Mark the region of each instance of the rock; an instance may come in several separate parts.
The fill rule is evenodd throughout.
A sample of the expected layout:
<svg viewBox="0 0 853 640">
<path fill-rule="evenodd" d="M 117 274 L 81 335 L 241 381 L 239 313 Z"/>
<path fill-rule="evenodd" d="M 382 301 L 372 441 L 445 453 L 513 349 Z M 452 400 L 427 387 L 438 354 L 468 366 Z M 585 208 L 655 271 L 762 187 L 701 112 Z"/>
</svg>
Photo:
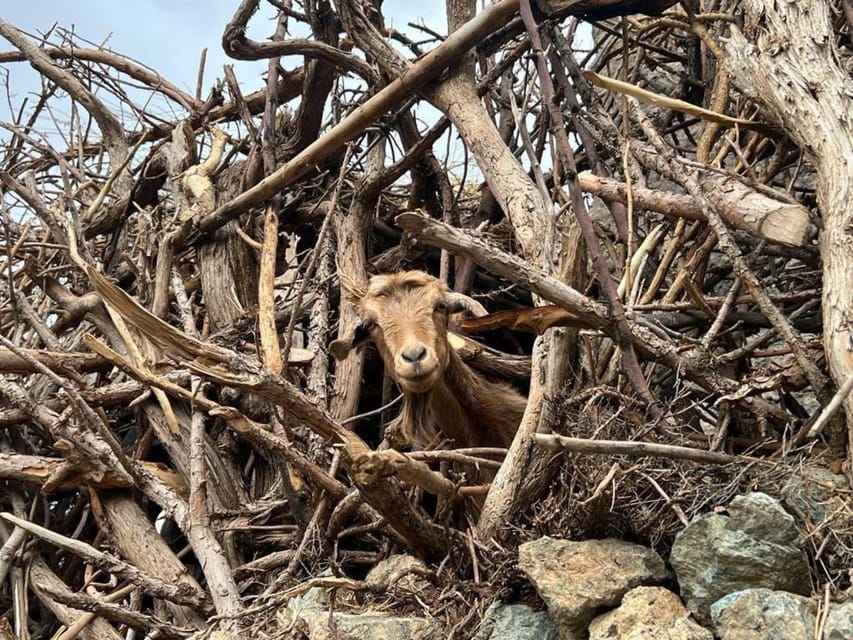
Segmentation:
<svg viewBox="0 0 853 640">
<path fill-rule="evenodd" d="M 786 507 L 793 513 L 811 526 L 821 525 L 829 514 L 843 512 L 846 496 L 842 494 L 849 488 L 845 476 L 831 473 L 828 469 L 820 467 L 807 467 L 787 480 L 781 491 L 781 497 Z"/>
<path fill-rule="evenodd" d="M 478 633 L 472 640 L 557 640 L 559 636 L 557 629 L 546 612 L 542 611 L 538 612 L 526 605 L 520 604 L 511 605 L 495 602 L 489 608 Z"/>
<path fill-rule="evenodd" d="M 766 494 L 759 492 L 753 492 L 748 494 L 735 497 L 729 505 L 728 510 L 732 524 L 737 524 L 739 530 L 752 537 L 761 539 L 781 545 L 797 544 L 799 535 L 793 518 L 783 509 L 778 500 Z"/>
<path fill-rule="evenodd" d="M 815 622 L 816 603 L 808 598 L 787 592 L 760 588 L 743 590 L 727 595 L 712 605 L 711 614 L 719 640 L 803 640 L 813 638 Z"/>
<path fill-rule="evenodd" d="M 390 588 L 398 588 L 414 592 L 429 586 L 429 582 L 423 576 L 431 573 L 422 561 L 410 555 L 403 554 L 389 556 L 390 557 L 377 563 L 364 579 L 369 586 L 384 585 Z"/>
<path fill-rule="evenodd" d="M 585 639 L 589 623 L 602 607 L 613 607 L 619 604 L 624 594 L 638 586 L 663 582 L 667 576 L 665 566 L 660 556 L 650 549 L 634 544 L 612 539 L 575 542 L 544 537 L 524 544 L 519 548 L 519 567 L 528 577 L 546 604 L 551 618 L 558 627 L 562 640 Z"/>
<path fill-rule="evenodd" d="M 295 598 L 288 601 L 288 606 L 292 609 L 298 610 L 305 609 L 327 609 L 329 604 L 326 590 L 321 587 L 313 587 L 300 597 Z"/>
<path fill-rule="evenodd" d="M 637 587 L 626 594 L 618 608 L 595 618 L 589 626 L 590 640 L 713 640 L 712 633 L 691 620 L 686 609 L 677 595 L 662 587 Z"/>
<path fill-rule="evenodd" d="M 314 587 L 301 597 L 291 599 L 282 614 L 288 616 L 288 623 L 292 623 L 311 640 L 362 640 L 366 638 L 373 640 L 438 640 L 443 637 L 442 625 L 436 621 L 418 617 L 406 617 L 394 616 L 379 612 L 369 612 L 357 614 L 338 612 L 332 614 L 330 623 L 328 600 L 324 589 Z"/>
<path fill-rule="evenodd" d="M 806 594 L 810 592 L 809 571 L 805 555 L 799 546 L 798 533 L 793 519 L 781 506 L 778 501 L 765 494 L 756 492 L 735 498 L 729 506 L 728 515 L 713 513 L 700 516 L 692 522 L 676 537 L 670 558 L 688 609 L 703 623 L 710 623 L 710 607 L 717 600 L 736 591 L 755 588 L 767 588 Z"/>
<path fill-rule="evenodd" d="M 615 232 L 615 225 L 613 217 L 606 202 L 597 196 L 592 196 L 589 201 L 588 210 L 591 220 L 596 224 L 611 232 Z"/>
<path fill-rule="evenodd" d="M 357 614 L 335 613 L 331 616 L 334 623 L 330 625 L 328 611 L 305 610 L 300 617 L 303 631 L 307 633 L 310 640 L 363 640 L 367 638 L 374 640 L 439 640 L 443 635 L 440 624 L 435 621 L 417 617 L 399 617 L 378 613 L 367 613 Z"/>
<path fill-rule="evenodd" d="M 842 603 L 831 605 L 825 626 L 823 640 L 848 640 L 853 638 L 853 600 L 848 600 Z"/>
</svg>

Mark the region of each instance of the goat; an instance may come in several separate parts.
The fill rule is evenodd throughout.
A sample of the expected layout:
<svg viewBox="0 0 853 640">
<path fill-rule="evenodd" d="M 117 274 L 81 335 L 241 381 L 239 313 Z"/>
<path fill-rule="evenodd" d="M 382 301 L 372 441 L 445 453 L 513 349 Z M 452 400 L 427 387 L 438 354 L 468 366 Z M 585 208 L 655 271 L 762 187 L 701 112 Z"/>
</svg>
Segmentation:
<svg viewBox="0 0 853 640">
<path fill-rule="evenodd" d="M 401 387 L 404 395 L 401 414 L 386 430 L 386 436 L 396 447 L 404 443 L 415 448 L 424 448 L 441 430 L 458 447 L 509 447 L 526 406 L 526 399 L 508 385 L 487 380 L 464 363 L 448 341 L 448 321 L 451 313 L 464 311 L 474 315 L 487 315 L 482 305 L 464 295 L 449 291 L 441 281 L 421 271 L 406 271 L 372 277 L 358 304 L 360 320 L 347 337 L 332 342 L 330 350 L 335 359 L 342 360 L 356 347 L 371 339 L 376 344 L 389 374 Z"/>
</svg>

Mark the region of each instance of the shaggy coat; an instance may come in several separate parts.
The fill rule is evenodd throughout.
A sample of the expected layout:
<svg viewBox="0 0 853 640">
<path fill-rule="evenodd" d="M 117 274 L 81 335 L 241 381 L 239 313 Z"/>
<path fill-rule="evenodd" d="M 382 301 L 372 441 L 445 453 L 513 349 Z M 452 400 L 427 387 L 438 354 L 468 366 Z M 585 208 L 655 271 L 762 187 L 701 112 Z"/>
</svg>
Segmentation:
<svg viewBox="0 0 853 640">
<path fill-rule="evenodd" d="M 373 276 L 359 304 L 361 320 L 350 336 L 332 343 L 331 351 L 336 358 L 343 359 L 351 349 L 368 340 L 376 344 L 389 374 L 402 388 L 404 395 L 402 413 L 387 429 L 386 436 L 395 448 L 404 444 L 419 449 L 430 445 L 440 432 L 450 439 L 455 447 L 508 447 L 517 429 L 527 401 L 509 385 L 489 381 L 467 366 L 448 342 L 448 320 L 451 313 L 461 311 L 482 315 L 486 313 L 480 304 L 467 297 L 451 292 L 437 279 L 421 271 L 407 271 L 394 274 Z"/>
</svg>

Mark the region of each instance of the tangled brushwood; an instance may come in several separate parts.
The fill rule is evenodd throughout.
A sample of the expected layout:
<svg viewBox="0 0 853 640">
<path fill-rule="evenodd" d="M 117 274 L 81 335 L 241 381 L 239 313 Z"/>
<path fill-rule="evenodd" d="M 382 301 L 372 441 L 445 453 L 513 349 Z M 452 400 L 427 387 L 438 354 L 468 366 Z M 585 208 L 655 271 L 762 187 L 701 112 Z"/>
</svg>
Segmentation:
<svg viewBox="0 0 853 640">
<path fill-rule="evenodd" d="M 782 496 L 810 468 L 850 475 L 853 427 L 853 119 L 853 10 L 846 0 L 767 3 L 756 0 L 498 0 L 481 8 L 474 0 L 447 0 L 447 19 L 395 29 L 392 0 L 242 0 L 220 39 L 230 58 L 257 61 L 256 91 L 244 94 L 231 67 L 213 83 L 203 57 L 193 94 L 144 64 L 57 27 L 38 39 L 0 18 L 0 78 L 7 78 L 0 148 L 0 629 L 23 638 L 92 638 L 205 636 L 220 630 L 257 638 L 301 637 L 281 612 L 315 585 L 327 588 L 328 607 L 417 613 L 440 623 L 444 637 L 468 638 L 493 600 L 536 601 L 515 567 L 518 545 L 542 534 L 575 539 L 615 537 L 667 550 L 686 522 L 753 488 Z M 853 509 L 843 489 L 827 486 L 823 521 L 796 513 L 818 592 L 836 595 L 851 587 Z M 29 66 L 40 77 L 40 95 L 21 95 L 13 82 Z M 379 578 L 369 570 L 390 556 L 405 553 L 412 563 Z M 249 24 L 272 31 L 265 41 L 249 39 Z"/>
</svg>

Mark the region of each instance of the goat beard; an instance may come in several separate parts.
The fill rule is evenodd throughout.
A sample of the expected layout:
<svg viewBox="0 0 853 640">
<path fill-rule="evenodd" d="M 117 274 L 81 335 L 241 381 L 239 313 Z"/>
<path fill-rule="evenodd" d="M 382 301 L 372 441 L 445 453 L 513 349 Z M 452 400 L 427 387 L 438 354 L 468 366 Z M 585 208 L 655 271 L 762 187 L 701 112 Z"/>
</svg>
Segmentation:
<svg viewBox="0 0 853 640">
<path fill-rule="evenodd" d="M 418 450 L 435 446 L 440 439 L 431 411 L 427 394 L 408 394 L 404 397 L 400 415 L 386 426 L 385 437 L 392 448 L 403 450 L 409 449 Z"/>
</svg>

